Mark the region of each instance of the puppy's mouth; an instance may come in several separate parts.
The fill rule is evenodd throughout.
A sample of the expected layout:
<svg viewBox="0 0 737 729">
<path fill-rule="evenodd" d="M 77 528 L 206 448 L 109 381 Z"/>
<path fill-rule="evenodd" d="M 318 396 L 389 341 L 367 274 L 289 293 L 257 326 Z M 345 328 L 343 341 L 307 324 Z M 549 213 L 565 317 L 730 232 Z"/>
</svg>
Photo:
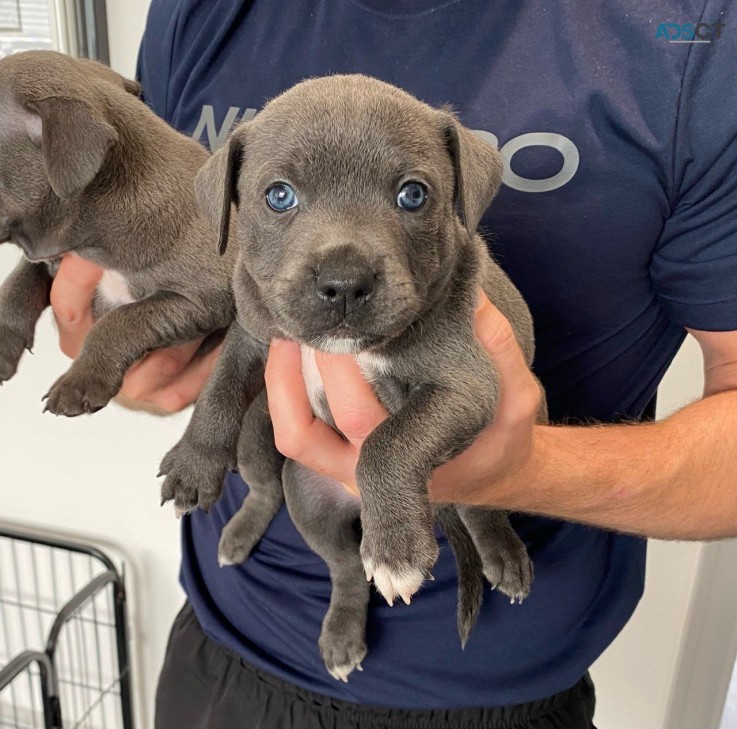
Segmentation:
<svg viewBox="0 0 737 729">
<path fill-rule="evenodd" d="M 289 321 L 284 316 L 282 311 L 282 316 L 277 316 L 280 328 L 286 337 L 311 348 L 333 354 L 357 354 L 369 350 L 376 350 L 387 344 L 406 328 L 406 322 L 399 323 L 386 332 L 382 326 L 381 331 L 375 331 L 372 327 L 352 325 L 345 321 L 335 326 L 317 329 L 312 326 L 302 326 L 296 320 Z"/>
<path fill-rule="evenodd" d="M 6 231 L 6 229 L 0 227 L 0 242 L 10 242 L 18 246 L 22 251 L 26 259 L 32 263 L 41 263 L 51 261 L 58 258 L 74 249 L 74 246 L 62 245 L 56 242 L 44 243 L 34 242 L 28 234 L 19 226 L 11 223 L 7 228 L 7 236 L 4 240 L 3 235 Z"/>
<path fill-rule="evenodd" d="M 277 282 L 276 291 L 270 291 L 264 287 L 263 303 L 273 317 L 274 322 L 286 338 L 315 349 L 332 353 L 359 353 L 364 351 L 381 349 L 412 325 L 421 308 L 422 300 L 414 288 L 378 275 L 370 282 L 373 287 L 364 294 L 350 278 L 351 290 L 341 290 L 342 279 L 335 275 L 336 284 L 321 289 L 309 267 L 303 275 L 292 275 Z"/>
<path fill-rule="evenodd" d="M 72 247 L 68 249 L 60 249 L 60 250 L 33 256 L 29 255 L 24 251 L 24 255 L 29 262 L 34 263 L 47 263 L 59 258 L 73 250 Z"/>
<path fill-rule="evenodd" d="M 333 354 L 356 354 L 366 349 L 377 341 L 377 337 L 369 336 L 349 325 L 345 324 L 323 330 L 311 330 L 294 325 L 294 322 L 288 322 L 279 316 L 279 328 L 283 336 L 313 349 Z"/>
</svg>

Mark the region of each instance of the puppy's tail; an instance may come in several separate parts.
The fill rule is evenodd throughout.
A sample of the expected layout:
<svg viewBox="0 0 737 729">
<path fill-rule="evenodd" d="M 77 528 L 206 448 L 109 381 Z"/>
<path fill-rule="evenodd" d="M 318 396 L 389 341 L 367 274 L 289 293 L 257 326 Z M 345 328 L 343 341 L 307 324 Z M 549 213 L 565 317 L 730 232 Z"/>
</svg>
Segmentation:
<svg viewBox="0 0 737 729">
<path fill-rule="evenodd" d="M 453 506 L 443 506 L 438 509 L 437 517 L 455 557 L 458 575 L 458 592 L 457 625 L 462 647 L 465 647 L 471 631 L 477 619 L 482 603 L 484 579 L 481 559 L 469 533 Z"/>
</svg>

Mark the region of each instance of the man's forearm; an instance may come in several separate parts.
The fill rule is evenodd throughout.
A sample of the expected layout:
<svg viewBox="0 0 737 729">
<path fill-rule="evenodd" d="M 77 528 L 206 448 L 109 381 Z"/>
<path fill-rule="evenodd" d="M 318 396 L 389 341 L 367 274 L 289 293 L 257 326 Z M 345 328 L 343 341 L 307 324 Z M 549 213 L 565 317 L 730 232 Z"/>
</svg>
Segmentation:
<svg viewBox="0 0 737 729">
<path fill-rule="evenodd" d="M 731 391 L 712 396 L 690 405 L 664 421 L 644 424 L 582 427 L 539 426 L 536 431 L 532 459 L 514 479 L 514 486 L 500 497 L 491 486 L 490 502 L 504 500 L 517 510 L 540 513 L 630 533 L 669 539 L 708 539 L 737 536 L 737 392 Z"/>
</svg>

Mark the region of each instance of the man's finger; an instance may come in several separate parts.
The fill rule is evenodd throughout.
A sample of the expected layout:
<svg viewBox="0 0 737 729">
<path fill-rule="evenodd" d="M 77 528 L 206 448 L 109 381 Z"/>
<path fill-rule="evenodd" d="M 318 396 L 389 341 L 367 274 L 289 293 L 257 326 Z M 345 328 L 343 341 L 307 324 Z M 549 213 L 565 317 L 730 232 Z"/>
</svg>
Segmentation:
<svg viewBox="0 0 737 729">
<path fill-rule="evenodd" d="M 350 474 L 350 454 L 346 452 L 350 448 L 330 426 L 314 416 L 311 407 L 302 375 L 300 350 L 298 345 L 282 340 L 272 340 L 265 375 L 270 415 L 272 419 L 277 447 L 285 455 L 321 473 L 333 473 L 337 470 Z"/>
<path fill-rule="evenodd" d="M 170 385 L 186 371 L 202 341 L 199 340 L 153 352 L 132 366 L 126 374 L 121 393 L 132 400 L 140 400 L 151 401 L 154 394 Z"/>
<path fill-rule="evenodd" d="M 101 268 L 73 254 L 67 254 L 63 259 L 52 286 L 50 299 L 59 331 L 61 347 L 65 354 L 74 357 L 79 353 L 87 333 L 94 323 L 92 312 L 92 303 L 97 286 L 103 273 Z"/>
<path fill-rule="evenodd" d="M 475 326 L 475 334 L 495 364 L 503 381 L 511 386 L 529 378 L 529 369 L 523 353 L 517 341 L 510 323 L 490 301 L 486 296 L 482 295 L 476 311 Z"/>
<path fill-rule="evenodd" d="M 475 334 L 491 358 L 497 370 L 501 383 L 501 401 L 496 420 L 507 418 L 513 425 L 519 420 L 525 421 L 529 411 L 537 412 L 541 395 L 539 387 L 529 368 L 509 322 L 489 300 L 482 292 L 476 311 L 475 326 Z"/>
<path fill-rule="evenodd" d="M 195 403 L 211 374 L 221 350 L 221 346 L 203 356 L 193 359 L 181 373 L 173 379 L 171 383 L 160 391 L 154 398 L 154 403 L 167 412 L 172 413 L 178 412 Z"/>
<path fill-rule="evenodd" d="M 389 414 L 379 401 L 369 383 L 365 380 L 353 355 L 334 355 L 318 352 L 316 356 L 317 365 L 322 378 L 331 412 L 338 428 L 355 446 L 360 446 L 368 436 Z"/>
</svg>

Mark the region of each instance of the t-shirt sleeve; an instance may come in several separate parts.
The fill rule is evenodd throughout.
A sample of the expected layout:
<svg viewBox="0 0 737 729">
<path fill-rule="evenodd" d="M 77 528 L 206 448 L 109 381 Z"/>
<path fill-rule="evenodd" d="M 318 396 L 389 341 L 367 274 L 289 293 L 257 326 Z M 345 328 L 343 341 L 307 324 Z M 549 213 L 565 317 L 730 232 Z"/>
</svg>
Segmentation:
<svg viewBox="0 0 737 729">
<path fill-rule="evenodd" d="M 703 17 L 713 28 L 718 19 L 723 23 L 719 37 L 713 37 L 711 43 L 695 43 L 690 46 L 681 89 L 673 151 L 671 210 L 651 262 L 651 274 L 655 290 L 670 319 L 679 326 L 711 331 L 737 330 L 737 84 L 734 79 L 735 60 L 737 56 L 737 13 L 724 10 L 729 4 L 708 2 Z"/>
<path fill-rule="evenodd" d="M 158 115 L 169 122 L 169 86 L 172 58 L 181 4 L 179 0 L 153 0 L 150 6 L 138 57 L 136 77 L 142 85 L 142 98 L 153 110 Z"/>
</svg>

